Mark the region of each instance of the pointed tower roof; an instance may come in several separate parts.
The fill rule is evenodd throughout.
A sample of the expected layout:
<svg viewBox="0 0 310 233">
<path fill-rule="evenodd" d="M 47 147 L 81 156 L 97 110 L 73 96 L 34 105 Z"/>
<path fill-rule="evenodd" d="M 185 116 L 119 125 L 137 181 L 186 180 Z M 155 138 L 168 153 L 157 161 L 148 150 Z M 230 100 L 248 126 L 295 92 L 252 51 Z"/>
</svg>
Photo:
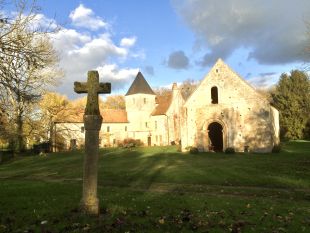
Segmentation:
<svg viewBox="0 0 310 233">
<path fill-rule="evenodd" d="M 149 85 L 140 71 L 139 71 L 135 79 L 129 89 L 127 93 L 126 92 L 126 97 L 127 95 L 140 94 L 148 94 L 155 95 L 155 94 Z"/>
</svg>

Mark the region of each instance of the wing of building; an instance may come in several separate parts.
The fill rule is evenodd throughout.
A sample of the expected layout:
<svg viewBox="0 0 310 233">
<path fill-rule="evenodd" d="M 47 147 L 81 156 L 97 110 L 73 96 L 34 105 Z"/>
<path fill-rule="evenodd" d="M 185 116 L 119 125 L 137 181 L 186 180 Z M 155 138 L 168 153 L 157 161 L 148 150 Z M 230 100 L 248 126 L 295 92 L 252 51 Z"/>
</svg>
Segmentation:
<svg viewBox="0 0 310 233">
<path fill-rule="evenodd" d="M 140 71 L 137 75 L 125 96 L 126 110 L 107 109 L 101 112 L 103 119 L 100 135 L 100 147 L 115 146 L 126 139 L 140 139 L 146 146 L 180 144 L 183 151 L 191 147 L 196 147 L 202 151 L 222 151 L 229 147 L 233 147 L 238 151 L 250 151 L 265 152 L 270 151 L 274 145 L 279 143 L 279 113 L 270 103 L 220 59 L 219 59 L 197 88 L 185 102 L 181 94 L 180 88 L 174 82 L 171 92 L 162 96 L 157 96 L 147 82 Z M 55 131 L 54 142 L 56 150 L 58 143 L 64 149 L 82 147 L 84 143 L 84 129 L 81 115 L 71 122 L 54 122 Z"/>
</svg>

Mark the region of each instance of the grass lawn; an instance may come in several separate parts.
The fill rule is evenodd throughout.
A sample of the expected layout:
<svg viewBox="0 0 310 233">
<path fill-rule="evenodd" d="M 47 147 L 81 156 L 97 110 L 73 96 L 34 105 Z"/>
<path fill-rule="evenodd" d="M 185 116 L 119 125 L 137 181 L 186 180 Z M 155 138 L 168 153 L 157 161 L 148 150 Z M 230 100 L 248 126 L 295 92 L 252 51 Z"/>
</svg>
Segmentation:
<svg viewBox="0 0 310 233">
<path fill-rule="evenodd" d="M 38 156 L 20 157 L 0 165 L 0 232 L 234 232 L 310 232 L 310 141 L 286 142 L 283 152 L 276 154 L 234 154 L 212 153 L 188 154 L 178 153 L 174 147 L 136 148 L 132 150 L 117 148 L 101 150 L 99 166 L 99 194 L 101 213 L 100 217 L 90 217 L 80 214 L 78 209 L 82 191 L 82 174 L 83 152 L 54 153 L 43 157 Z"/>
</svg>

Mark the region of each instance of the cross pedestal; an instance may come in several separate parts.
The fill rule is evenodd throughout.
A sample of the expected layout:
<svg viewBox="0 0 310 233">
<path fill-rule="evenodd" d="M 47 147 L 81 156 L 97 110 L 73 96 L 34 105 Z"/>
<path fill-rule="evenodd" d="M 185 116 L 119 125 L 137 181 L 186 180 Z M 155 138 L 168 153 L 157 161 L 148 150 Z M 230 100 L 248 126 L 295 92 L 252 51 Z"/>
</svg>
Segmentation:
<svg viewBox="0 0 310 233">
<path fill-rule="evenodd" d="M 99 93 L 111 93 L 111 83 L 99 83 L 99 75 L 97 71 L 88 71 L 88 78 L 86 83 L 74 82 L 74 91 L 77 93 L 88 93 L 87 98 L 87 104 L 85 109 L 85 113 L 83 118 L 84 122 L 85 132 L 85 156 L 84 160 L 83 183 L 83 196 L 81 202 L 81 206 L 83 211 L 88 214 L 93 215 L 99 215 L 99 201 L 97 195 L 98 162 L 99 142 L 99 132 L 101 128 L 102 120 L 99 109 L 98 98 Z"/>
</svg>

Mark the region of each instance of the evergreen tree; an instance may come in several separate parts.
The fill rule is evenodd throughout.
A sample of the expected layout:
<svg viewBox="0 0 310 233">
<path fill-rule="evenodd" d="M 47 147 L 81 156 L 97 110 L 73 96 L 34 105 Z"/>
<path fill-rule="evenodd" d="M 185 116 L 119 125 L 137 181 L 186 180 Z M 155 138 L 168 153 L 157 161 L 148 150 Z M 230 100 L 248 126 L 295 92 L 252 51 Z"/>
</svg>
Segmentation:
<svg viewBox="0 0 310 233">
<path fill-rule="evenodd" d="M 272 96 L 275 107 L 280 111 L 280 119 L 281 137 L 287 139 L 301 139 L 307 136 L 307 128 L 307 124 L 310 120 L 310 80 L 308 75 L 304 72 L 297 70 L 293 70 L 288 74 L 284 73 L 282 74 L 278 83 Z"/>
</svg>

